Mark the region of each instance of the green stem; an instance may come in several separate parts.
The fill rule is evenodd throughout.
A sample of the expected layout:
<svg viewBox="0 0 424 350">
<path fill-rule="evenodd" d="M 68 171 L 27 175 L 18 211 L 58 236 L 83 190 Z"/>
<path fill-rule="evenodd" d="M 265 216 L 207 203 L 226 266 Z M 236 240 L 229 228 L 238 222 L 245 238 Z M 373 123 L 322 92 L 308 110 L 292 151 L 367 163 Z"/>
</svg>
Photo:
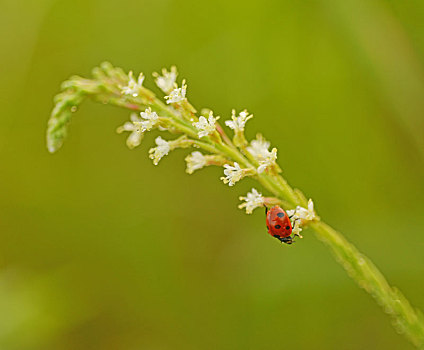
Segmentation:
<svg viewBox="0 0 424 350">
<path fill-rule="evenodd" d="M 322 241 L 329 247 L 339 263 L 342 265 L 349 275 L 357 284 L 375 298 L 378 304 L 382 306 L 383 310 L 394 318 L 395 321 L 394 326 L 400 333 L 404 333 L 407 338 L 416 346 L 420 348 L 424 348 L 424 319 L 420 311 L 413 308 L 400 291 L 390 286 L 384 276 L 370 260 L 362 254 L 338 232 L 322 221 L 314 221 L 310 225 L 316 233 L 318 238 Z M 292 203 L 305 206 L 304 199 L 295 192 L 281 175 L 275 173 L 271 176 L 263 174 L 258 174 L 257 178 L 260 183 L 271 192 L 287 200 Z M 231 147 L 225 145 L 221 148 L 232 158 L 247 166 L 252 166 L 241 153 Z"/>
<path fill-rule="evenodd" d="M 424 348 L 424 319 L 422 313 L 418 310 L 413 308 L 400 291 L 393 287 L 391 287 L 383 275 L 369 259 L 358 251 L 354 245 L 349 242 L 338 232 L 322 221 L 310 223 L 310 225 L 316 233 L 318 238 L 330 249 L 338 261 L 348 273 L 350 277 L 356 281 L 358 285 L 372 295 L 383 310 L 394 318 L 394 326 L 399 333 L 403 333 L 417 348 Z"/>
<path fill-rule="evenodd" d="M 65 91 L 58 95 L 55 100 L 56 104 L 49 121 L 47 135 L 48 148 L 52 152 L 56 151 L 62 144 L 72 114 L 87 96 L 97 101 L 139 111 L 151 106 L 161 117 L 167 117 L 170 123 L 178 132 L 194 138 L 189 142 L 212 154 L 216 154 L 238 163 L 246 169 L 256 169 L 259 163 L 245 148 L 239 151 L 218 125 L 218 130 L 225 143 L 206 136 L 199 141 L 197 131 L 189 121 L 181 118 L 174 110 L 163 103 L 149 90 L 143 88 L 143 96 L 136 97 L 122 96 L 118 87 L 126 82 L 126 76 L 121 70 L 106 63 L 102 65 L 100 69 L 94 70 L 98 80 L 92 80 L 75 77 L 64 83 L 62 87 Z M 325 223 L 317 219 L 309 224 L 314 230 L 317 236 L 331 251 L 353 280 L 376 299 L 377 303 L 381 305 L 385 312 L 393 316 L 397 330 L 402 333 L 416 346 L 424 349 L 424 319 L 420 311 L 413 308 L 401 292 L 390 286 L 382 274 L 372 262 L 360 252 L 338 232 Z M 291 188 L 285 179 L 277 172 L 279 168 L 275 168 L 266 173 L 258 174 L 254 176 L 263 187 L 276 196 L 283 206 L 292 208 L 297 205 L 306 206 L 306 198 L 299 190 Z M 188 112 L 195 114 L 194 108 L 188 102 L 184 106 Z"/>
<path fill-rule="evenodd" d="M 294 205 L 299 205 L 306 206 L 306 203 L 302 203 L 302 202 L 294 191 L 287 182 L 281 175 L 277 174 L 273 174 L 272 177 L 276 181 L 277 185 L 284 197 Z"/>
</svg>

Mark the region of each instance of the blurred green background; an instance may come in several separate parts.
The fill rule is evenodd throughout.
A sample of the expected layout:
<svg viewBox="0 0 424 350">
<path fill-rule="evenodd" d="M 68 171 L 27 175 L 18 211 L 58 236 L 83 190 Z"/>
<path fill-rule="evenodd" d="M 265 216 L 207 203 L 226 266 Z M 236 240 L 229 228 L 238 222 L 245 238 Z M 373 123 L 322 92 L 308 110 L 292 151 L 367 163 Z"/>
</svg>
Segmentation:
<svg viewBox="0 0 424 350">
<path fill-rule="evenodd" d="M 310 230 L 296 246 L 283 246 L 267 235 L 261 209 L 249 217 L 237 208 L 238 196 L 246 193 L 254 183 L 248 179 L 231 188 L 220 182 L 221 169 L 211 168 L 187 176 L 183 159 L 188 151 L 175 151 L 154 167 L 146 154 L 157 134 L 148 135 L 137 150 L 127 150 L 124 136 L 114 132 L 128 117 L 128 111 L 86 102 L 74 117 L 66 144 L 57 154 L 49 155 L 45 147 L 45 125 L 60 83 L 72 74 L 89 75 L 91 69 L 104 60 L 149 76 L 145 84 L 153 88 L 152 72 L 176 63 L 181 77 L 188 79 L 188 97 L 197 108 L 210 107 L 225 120 L 233 108 L 246 108 L 256 115 L 246 130 L 250 138 L 260 131 L 279 149 L 279 160 L 287 179 L 315 200 L 318 213 L 373 259 L 391 283 L 399 287 L 414 305 L 424 310 L 424 160 L 424 2 L 420 0 L 266 1 L 126 0 L 0 0 L 0 109 L 0 350 L 143 349 L 410 349 L 414 348 L 393 330 L 390 320 L 373 300 L 355 285 Z"/>
</svg>

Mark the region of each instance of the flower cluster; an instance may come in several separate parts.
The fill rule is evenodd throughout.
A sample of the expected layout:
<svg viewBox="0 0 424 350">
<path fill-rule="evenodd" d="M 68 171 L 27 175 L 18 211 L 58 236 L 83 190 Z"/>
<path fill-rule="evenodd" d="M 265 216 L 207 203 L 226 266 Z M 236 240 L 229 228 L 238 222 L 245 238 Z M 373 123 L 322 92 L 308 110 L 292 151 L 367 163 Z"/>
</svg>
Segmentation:
<svg viewBox="0 0 424 350">
<path fill-rule="evenodd" d="M 159 117 L 156 112 L 152 112 L 152 110 L 149 106 L 149 108 L 145 110 L 146 111 L 140 113 L 140 117 L 143 119 L 140 121 L 134 121 L 133 124 L 140 129 L 141 132 L 148 131 L 149 131 L 158 124 L 159 118 Z"/>
<path fill-rule="evenodd" d="M 285 209 L 292 223 L 292 228 L 275 225 L 268 228 L 281 242 L 291 244 L 294 236 L 298 236 L 307 225 L 311 225 L 319 236 L 333 251 L 342 265 L 361 287 L 374 296 L 384 309 L 394 316 L 394 324 L 417 346 L 422 345 L 424 337 L 424 319 L 419 311 L 414 309 L 400 292 L 390 286 L 376 267 L 339 233 L 326 224 L 317 222 L 321 219 L 316 214 L 312 200 L 307 201 L 301 191 L 291 188 L 280 174 L 281 170 L 276 162 L 277 156 L 277 148 L 270 149 L 270 143 L 260 135 L 249 143 L 244 134 L 246 122 L 253 117 L 245 110 L 237 114 L 233 109 L 231 119 L 224 123 L 233 131 L 231 139 L 226 133 L 212 113 L 201 113 L 199 118 L 195 109 L 186 98 L 187 86 L 184 80 L 179 88 L 177 82 L 177 72 L 175 67 L 171 67 L 170 72 L 163 68 L 162 75 L 154 73 L 155 81 L 158 87 L 166 94 L 164 103 L 154 93 L 143 86 L 144 78 L 142 72 L 136 80 L 132 72 L 126 73 L 121 69 L 106 62 L 93 69 L 91 79 L 74 76 L 61 84 L 62 90 L 54 99 L 55 104 L 48 122 L 46 135 L 48 152 L 55 152 L 62 146 L 74 112 L 87 99 L 124 108 L 136 113 L 132 113 L 129 120 L 117 129 L 117 133 L 128 132 L 127 144 L 130 149 L 138 146 L 146 132 L 155 129 L 179 135 L 176 139 L 166 140 L 159 136 L 155 138 L 155 146 L 149 150 L 149 156 L 156 166 L 165 155 L 178 148 L 196 148 L 196 150 L 186 157 L 187 167 L 186 171 L 190 174 L 206 166 L 213 165 L 223 167 L 224 175 L 221 179 L 226 184 L 233 186 L 245 177 L 252 177 L 267 191 L 276 197 L 264 197 L 255 187 L 245 196 L 241 196 L 239 208 L 250 214 L 257 208 L 265 206 L 270 207 L 278 205 Z M 276 216 L 287 220 L 284 214 L 278 211 Z"/>
<path fill-rule="evenodd" d="M 223 166 L 224 175 L 220 179 L 231 187 L 247 176 L 259 176 L 264 173 L 275 176 L 280 170 L 276 162 L 277 158 L 277 149 L 273 148 L 270 152 L 270 143 L 260 133 L 248 143 L 244 135 L 244 131 L 247 121 L 254 117 L 245 110 L 238 113 L 232 109 L 231 119 L 225 121 L 225 125 L 234 131 L 234 145 L 241 148 L 255 160 L 257 166 L 247 163 L 241 165 L 239 162 L 225 157 L 217 150 L 215 154 L 204 154 L 199 151 L 194 151 L 185 158 L 187 165 L 186 172 L 190 174 L 206 166 L 213 165 Z M 222 129 L 218 129 L 219 116 L 215 117 L 211 110 L 207 110 L 197 119 L 194 114 L 191 123 L 196 138 L 190 140 L 186 135 L 179 139 L 172 141 L 166 141 L 159 136 L 155 140 L 157 146 L 150 149 L 149 156 L 155 165 L 173 149 L 193 146 L 198 147 L 203 146 L 195 139 L 202 140 L 207 138 L 207 145 L 211 142 L 221 142 Z M 128 147 L 133 148 L 140 144 L 144 132 L 157 128 L 161 130 L 168 130 L 162 125 L 167 125 L 166 118 L 160 117 L 150 106 L 138 115 L 132 113 L 131 121 L 118 128 L 118 132 L 127 131 L 131 132 L 127 140 Z M 166 104 L 178 103 L 186 100 L 187 86 L 184 81 L 179 89 L 176 83 L 177 73 L 176 67 L 171 67 L 170 72 L 163 68 L 162 75 L 154 73 L 155 81 L 159 88 L 170 95 L 165 96 Z M 303 226 L 316 218 L 312 200 L 310 200 L 307 209 L 299 206 L 292 210 L 286 211 L 292 220 L 293 234 L 299 236 Z M 274 205 L 280 201 L 276 198 L 264 197 L 254 188 L 245 196 L 241 196 L 240 200 L 245 201 L 238 207 L 246 210 L 246 214 L 251 214 L 254 209 L 267 205 Z M 141 74 L 136 83 L 130 71 L 128 86 L 122 89 L 123 94 L 137 94 L 145 77 Z M 179 129 L 173 123 L 173 132 Z M 230 144 L 226 146 L 235 147 Z"/>
<path fill-rule="evenodd" d="M 130 134 L 127 139 L 127 146 L 132 149 L 140 145 L 142 139 L 145 131 L 150 131 L 155 127 L 159 126 L 159 117 L 155 111 L 154 113 L 150 107 L 143 112 L 141 112 L 138 116 L 135 112 L 130 115 L 130 122 L 126 122 L 121 126 L 117 128 L 117 132 L 121 133 L 125 131 L 130 132 Z"/>
<path fill-rule="evenodd" d="M 212 165 L 221 166 L 226 164 L 227 160 L 220 155 L 205 155 L 198 151 L 193 152 L 185 158 L 187 165 L 186 172 L 191 175 L 193 172 L 202 168 L 206 166 Z"/>
<path fill-rule="evenodd" d="M 185 79 L 182 83 L 182 84 L 181 88 L 176 87 L 176 88 L 172 90 L 168 96 L 165 96 L 166 102 L 168 104 L 181 102 L 186 100 L 186 94 L 187 86 L 185 83 Z"/>
<path fill-rule="evenodd" d="M 155 139 L 155 140 L 157 147 L 151 148 L 149 151 L 149 156 L 153 161 L 154 165 L 158 165 L 159 162 L 162 158 L 163 157 L 169 153 L 171 149 L 170 144 L 169 142 L 164 140 L 159 136 Z"/>
<path fill-rule="evenodd" d="M 292 210 L 288 210 L 287 213 L 291 219 L 293 224 L 293 229 L 292 233 L 297 236 L 301 237 L 300 233 L 305 225 L 312 221 L 317 219 L 314 209 L 314 205 L 312 199 L 309 199 L 308 204 L 308 209 L 298 206 Z"/>
<path fill-rule="evenodd" d="M 165 93 L 168 94 L 175 88 L 176 80 L 178 75 L 177 70 L 175 66 L 172 66 L 170 71 L 168 72 L 164 67 L 162 70 L 162 76 L 155 72 L 153 75 L 156 79 L 155 80 L 156 85 Z M 184 94 L 185 96 L 185 91 Z"/>
<path fill-rule="evenodd" d="M 136 113 L 132 113 L 130 117 L 131 122 L 126 122 L 121 126 L 117 128 L 117 133 L 121 133 L 125 131 L 130 132 L 130 134 L 127 139 L 126 143 L 127 143 L 128 148 L 132 149 L 140 145 L 141 141 L 143 137 L 143 133 L 140 128 L 136 126 L 136 123 L 140 123 L 143 121 L 142 120 Z"/>
<path fill-rule="evenodd" d="M 273 148 L 271 152 L 269 150 L 270 142 L 266 141 L 261 134 L 257 134 L 256 139 L 250 142 L 250 146 L 246 147 L 247 151 L 260 163 L 257 169 L 257 173 L 261 173 L 273 167 L 276 167 L 277 149 Z"/>
<path fill-rule="evenodd" d="M 264 199 L 261 193 L 260 193 L 254 188 L 252 188 L 251 192 L 247 193 L 246 197 L 244 197 L 240 196 L 239 199 L 245 201 L 245 203 L 240 204 L 238 207 L 241 209 L 246 208 L 246 213 L 248 214 L 252 214 L 253 210 L 259 207 L 263 207 L 264 205 Z"/>
<path fill-rule="evenodd" d="M 267 156 L 264 160 L 259 161 L 259 168 L 258 166 L 257 171 L 259 174 L 261 173 L 270 167 L 271 167 L 276 164 L 277 154 L 277 150 L 278 149 L 274 148 L 272 150 Z"/>
<path fill-rule="evenodd" d="M 56 106 L 49 124 L 49 149 L 54 151 L 61 145 L 69 117 L 81 102 L 83 96 L 97 96 L 102 102 L 114 104 L 131 110 L 130 120 L 117 128 L 118 133 L 128 132 L 127 145 L 131 150 L 140 145 L 145 134 L 153 130 L 164 131 L 180 136 L 175 139 L 168 140 L 159 136 L 155 136 L 155 145 L 149 151 L 149 157 L 157 166 L 162 158 L 177 148 L 197 148 L 186 156 L 186 173 L 191 174 L 204 167 L 214 165 L 222 168 L 224 174 L 220 178 L 226 185 L 233 186 L 246 177 L 254 177 L 268 190 L 275 193 L 276 187 L 285 183 L 277 177 L 280 170 L 277 164 L 277 148 L 270 149 L 271 144 L 259 134 L 249 142 L 244 135 L 247 122 L 254 117 L 246 109 L 239 112 L 233 109 L 230 118 L 223 123 L 232 131 L 232 138 L 228 136 L 225 130 L 219 123 L 220 116 L 214 116 L 213 111 L 203 109 L 199 115 L 187 99 L 187 85 L 184 79 L 179 86 L 177 82 L 178 72 L 173 65 L 169 70 L 162 69 L 161 74 L 153 73 L 155 83 L 165 94 L 164 103 L 143 85 L 145 77 L 141 72 L 136 79 L 132 71 L 127 74 L 122 70 L 106 63 L 92 71 L 95 79 L 72 80 L 63 85 L 70 89 L 63 93 L 64 102 Z M 254 187 L 247 195 L 239 198 L 244 202 L 238 207 L 245 210 L 250 215 L 256 207 L 280 204 L 281 200 L 274 197 L 264 197 Z M 311 201 L 306 209 L 300 206 L 290 212 L 293 219 L 293 233 L 299 234 L 303 226 L 316 218 Z M 289 195 L 291 203 L 298 204 L 304 202 L 292 191 Z M 277 194 L 283 199 L 287 193 L 280 189 Z M 116 86 L 120 89 L 121 95 L 116 95 Z"/>
<path fill-rule="evenodd" d="M 195 170 L 198 170 L 202 168 L 207 164 L 207 160 L 205 156 L 200 152 L 198 151 L 194 151 L 196 152 L 193 152 L 185 158 L 185 159 L 187 163 L 187 167 L 186 171 L 188 174 L 192 174 Z"/>
<path fill-rule="evenodd" d="M 241 112 L 240 112 L 238 116 L 236 116 L 236 112 L 233 108 L 232 113 L 232 120 L 229 120 L 225 122 L 226 125 L 232 129 L 236 131 L 243 131 L 246 123 L 249 119 L 253 118 L 253 115 L 249 115 L 249 113 L 245 110 Z"/>
<path fill-rule="evenodd" d="M 227 164 L 224 165 L 224 177 L 221 177 L 221 179 L 225 184 L 229 183 L 229 186 L 234 186 L 235 183 L 241 180 L 244 176 L 244 169 L 241 169 L 240 165 L 236 162 L 234 162 L 234 166 Z"/>
<path fill-rule="evenodd" d="M 221 177 L 221 180 L 225 183 L 223 184 L 227 184 L 230 186 L 234 186 L 235 183 L 239 181 L 243 178 L 250 175 L 253 175 L 257 172 L 253 169 L 245 168 L 241 168 L 239 164 L 236 162 L 234 162 L 234 167 L 229 164 L 224 164 L 224 177 Z"/>
<path fill-rule="evenodd" d="M 250 142 L 250 146 L 247 147 L 248 152 L 253 156 L 259 161 L 261 161 L 265 160 L 268 156 L 270 152 L 269 153 L 270 142 L 266 141 L 261 134 L 257 134 L 256 139 L 255 139 Z"/>
<path fill-rule="evenodd" d="M 131 70 L 128 75 L 128 85 L 120 88 L 123 94 L 130 95 L 136 98 L 139 94 L 145 77 L 144 77 L 143 73 L 140 73 L 137 82 L 134 78 L 133 73 Z"/>
<path fill-rule="evenodd" d="M 293 216 L 294 220 L 300 220 L 304 223 L 306 223 L 310 221 L 312 221 L 317 218 L 314 209 L 314 204 L 312 200 L 313 199 L 309 199 L 307 209 L 300 206 L 298 206 L 294 209 L 292 210 L 288 210 L 287 213 L 289 216 Z"/>
<path fill-rule="evenodd" d="M 201 138 L 209 135 L 215 131 L 216 129 L 216 121 L 221 117 L 215 117 L 214 118 L 212 110 L 211 112 L 210 110 L 208 119 L 207 120 L 204 116 L 200 116 L 198 122 L 193 122 L 192 124 L 198 131 L 198 137 Z"/>
</svg>

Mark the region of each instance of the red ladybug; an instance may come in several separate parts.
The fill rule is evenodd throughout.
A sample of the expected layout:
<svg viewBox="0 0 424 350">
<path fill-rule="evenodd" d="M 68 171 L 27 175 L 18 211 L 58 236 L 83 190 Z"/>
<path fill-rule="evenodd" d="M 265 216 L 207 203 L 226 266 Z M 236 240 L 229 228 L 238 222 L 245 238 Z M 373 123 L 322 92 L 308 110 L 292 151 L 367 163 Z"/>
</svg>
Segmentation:
<svg viewBox="0 0 424 350">
<path fill-rule="evenodd" d="M 293 237 L 291 237 L 292 229 L 292 225 L 289 217 L 285 211 L 280 207 L 277 205 L 268 210 L 266 206 L 266 222 L 268 233 L 282 242 L 288 244 L 293 244 Z"/>
</svg>

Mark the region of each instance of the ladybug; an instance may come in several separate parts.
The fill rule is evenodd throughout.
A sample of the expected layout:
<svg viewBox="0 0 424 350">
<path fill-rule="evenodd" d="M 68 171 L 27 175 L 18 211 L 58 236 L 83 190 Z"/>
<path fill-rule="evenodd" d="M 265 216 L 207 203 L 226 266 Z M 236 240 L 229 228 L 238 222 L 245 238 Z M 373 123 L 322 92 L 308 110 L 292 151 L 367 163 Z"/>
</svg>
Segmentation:
<svg viewBox="0 0 424 350">
<path fill-rule="evenodd" d="M 276 205 L 269 210 L 266 206 L 266 224 L 268 231 L 268 233 L 282 242 L 288 244 L 293 244 L 293 237 L 291 237 L 292 232 L 293 228 L 291 223 L 290 218 L 284 210 L 280 206 Z"/>
</svg>

